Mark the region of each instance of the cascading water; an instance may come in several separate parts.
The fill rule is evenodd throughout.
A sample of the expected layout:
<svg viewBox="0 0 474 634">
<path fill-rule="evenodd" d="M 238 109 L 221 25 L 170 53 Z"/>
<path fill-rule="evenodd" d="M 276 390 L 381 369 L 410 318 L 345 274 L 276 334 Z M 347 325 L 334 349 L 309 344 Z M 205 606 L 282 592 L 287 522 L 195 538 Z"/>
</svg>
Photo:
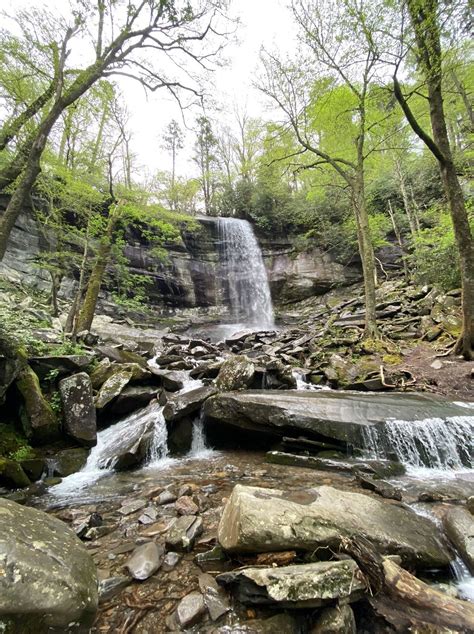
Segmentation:
<svg viewBox="0 0 474 634">
<path fill-rule="evenodd" d="M 272 303 L 266 270 L 264 265 L 261 251 L 251 226 L 249 222 L 241 219 L 227 218 L 218 218 L 218 224 L 221 264 L 223 276 L 224 294 L 228 300 L 232 319 L 246 327 L 261 330 L 269 330 L 274 328 L 274 320 Z"/>
<path fill-rule="evenodd" d="M 99 432 L 97 436 L 97 444 L 92 448 L 85 465 L 82 470 L 69 476 L 49 491 L 56 497 L 66 497 L 88 487 L 113 471 L 118 459 L 127 449 L 136 447 L 142 440 L 148 436 L 149 447 L 148 464 L 156 464 L 168 456 L 167 437 L 167 430 L 161 407 L 156 402 L 147 407 L 134 413 L 115 424 Z"/>
<path fill-rule="evenodd" d="M 364 442 L 367 449 L 374 457 L 387 458 L 395 456 L 398 461 L 406 465 L 409 469 L 426 468 L 442 470 L 451 470 L 472 469 L 474 465 L 474 416 L 453 416 L 445 419 L 435 418 L 413 421 L 388 420 L 383 427 L 364 427 Z"/>
</svg>

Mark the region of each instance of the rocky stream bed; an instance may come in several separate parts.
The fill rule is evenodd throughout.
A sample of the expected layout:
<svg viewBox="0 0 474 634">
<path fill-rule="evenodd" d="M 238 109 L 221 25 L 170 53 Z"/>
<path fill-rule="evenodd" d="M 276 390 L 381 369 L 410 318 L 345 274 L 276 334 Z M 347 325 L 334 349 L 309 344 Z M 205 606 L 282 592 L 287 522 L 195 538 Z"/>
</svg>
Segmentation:
<svg viewBox="0 0 474 634">
<path fill-rule="evenodd" d="M 474 632 L 474 504 L 472 367 L 451 357 L 440 356 L 451 344 L 458 314 L 459 297 L 389 282 L 381 286 L 379 311 L 384 340 L 369 342 L 360 339 L 360 299 L 335 293 L 298 305 L 298 322 L 286 308 L 286 323 L 267 331 L 244 330 L 221 339 L 217 325 L 194 324 L 183 334 L 155 325 L 153 330 L 99 316 L 90 333 L 83 333 L 83 352 L 78 355 L 51 355 L 29 358 L 29 371 L 17 378 L 14 364 L 6 358 L 2 367 L 6 410 L 24 393 L 23 420 L 37 456 L 0 463 L 0 632 L 135 632 L 139 634 L 178 631 L 222 633 Z M 52 375 L 60 395 L 63 417 L 59 426 L 41 389 Z M 42 334 L 53 340 L 61 335 L 59 322 Z"/>
</svg>

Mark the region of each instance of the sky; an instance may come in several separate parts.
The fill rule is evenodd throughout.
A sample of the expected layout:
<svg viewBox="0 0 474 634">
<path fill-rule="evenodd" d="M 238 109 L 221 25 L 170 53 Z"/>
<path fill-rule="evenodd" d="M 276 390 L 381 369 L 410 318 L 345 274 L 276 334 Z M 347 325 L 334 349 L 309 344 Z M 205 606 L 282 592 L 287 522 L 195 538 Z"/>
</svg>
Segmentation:
<svg viewBox="0 0 474 634">
<path fill-rule="evenodd" d="M 250 115 L 266 117 L 266 107 L 262 94 L 251 85 L 257 74 L 259 52 L 262 46 L 273 50 L 275 46 L 286 51 L 294 45 L 294 32 L 286 0 L 232 0 L 230 11 L 231 15 L 239 18 L 240 23 L 234 36 L 238 42 L 229 41 L 224 54 L 229 63 L 223 68 L 218 68 L 213 74 L 216 88 L 212 90 L 214 100 L 219 106 L 217 114 L 210 110 L 209 115 L 232 127 L 235 111 L 246 112 Z M 136 156 L 136 163 L 143 180 L 146 175 L 170 168 L 170 160 L 161 147 L 163 131 L 172 118 L 182 122 L 181 113 L 176 103 L 162 90 L 148 96 L 138 83 L 124 78 L 118 78 L 117 82 L 123 94 L 130 113 L 129 126 L 132 132 L 132 150 Z M 0 7 L 10 12 L 15 9 L 36 6 L 45 6 L 53 10 L 64 10 L 68 0 L 0 0 Z M 192 176 L 196 169 L 191 160 L 192 148 L 192 134 L 188 132 L 187 143 L 178 161 L 178 171 L 181 175 Z M 185 123 L 190 128 L 199 111 L 186 113 Z"/>
</svg>

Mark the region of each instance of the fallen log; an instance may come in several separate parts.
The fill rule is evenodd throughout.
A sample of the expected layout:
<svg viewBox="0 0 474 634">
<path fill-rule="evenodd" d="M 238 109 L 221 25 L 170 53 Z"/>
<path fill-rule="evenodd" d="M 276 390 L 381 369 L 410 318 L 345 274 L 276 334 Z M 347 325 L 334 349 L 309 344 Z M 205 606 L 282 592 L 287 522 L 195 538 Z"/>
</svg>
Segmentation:
<svg viewBox="0 0 474 634">
<path fill-rule="evenodd" d="M 400 632 L 410 631 L 415 627 L 438 626 L 466 634 L 474 632 L 474 605 L 469 602 L 453 598 L 446 594 L 436 590 L 415 577 L 392 560 L 379 555 L 368 540 L 360 537 L 351 539 L 343 538 L 341 542 L 341 550 L 352 557 L 366 577 L 373 596 L 370 601 L 375 610 Z"/>
</svg>

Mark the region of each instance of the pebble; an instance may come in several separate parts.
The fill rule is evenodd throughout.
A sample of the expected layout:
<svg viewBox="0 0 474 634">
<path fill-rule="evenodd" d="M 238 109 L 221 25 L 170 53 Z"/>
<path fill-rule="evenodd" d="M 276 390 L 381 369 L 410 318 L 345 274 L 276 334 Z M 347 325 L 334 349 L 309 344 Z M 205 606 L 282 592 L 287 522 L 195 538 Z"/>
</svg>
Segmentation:
<svg viewBox="0 0 474 634">
<path fill-rule="evenodd" d="M 153 506 L 145 508 L 145 509 L 142 515 L 138 518 L 138 522 L 146 525 L 154 523 L 158 517 L 158 510 Z"/>
<path fill-rule="evenodd" d="M 174 567 L 178 564 L 182 557 L 182 555 L 176 552 L 170 551 L 165 556 L 163 560 L 162 569 L 167 572 L 171 571 Z"/>
<path fill-rule="evenodd" d="M 179 515 L 195 515 L 200 511 L 197 505 L 190 496 L 185 495 L 178 498 L 175 505 L 176 510 Z"/>
<path fill-rule="evenodd" d="M 117 511 L 122 515 L 129 515 L 143 508 L 147 505 L 148 501 L 146 499 L 142 499 L 138 498 L 139 499 L 131 500 L 122 505 L 122 507 Z"/>
<path fill-rule="evenodd" d="M 163 546 L 158 545 L 154 542 L 150 542 L 136 548 L 126 564 L 126 566 L 133 578 L 140 580 L 146 580 L 156 572 L 160 567 L 163 560 L 164 550 Z"/>
<path fill-rule="evenodd" d="M 155 502 L 159 505 L 163 505 L 175 502 L 177 500 L 177 496 L 169 490 L 166 490 L 159 494 L 155 500 Z"/>
<path fill-rule="evenodd" d="M 176 622 L 183 628 L 191 627 L 196 624 L 203 616 L 206 610 L 203 596 L 199 592 L 195 591 L 185 596 L 178 605 L 176 612 Z"/>
<path fill-rule="evenodd" d="M 191 516 L 182 516 L 177 518 L 171 527 L 166 538 L 166 544 L 169 548 L 181 551 L 189 551 L 193 548 L 195 540 L 203 531 L 203 523 L 201 517 Z"/>
</svg>

